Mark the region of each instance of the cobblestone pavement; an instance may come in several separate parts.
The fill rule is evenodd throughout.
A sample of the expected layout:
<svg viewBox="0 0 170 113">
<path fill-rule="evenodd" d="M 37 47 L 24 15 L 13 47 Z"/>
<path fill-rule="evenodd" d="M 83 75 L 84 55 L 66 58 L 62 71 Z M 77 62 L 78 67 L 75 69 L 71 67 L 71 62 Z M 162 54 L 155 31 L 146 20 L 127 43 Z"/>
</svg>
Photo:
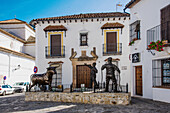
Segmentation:
<svg viewBox="0 0 170 113">
<path fill-rule="evenodd" d="M 133 96 L 131 105 L 126 106 L 120 105 L 101 105 L 83 104 L 68 103 L 50 102 L 25 102 L 24 99 L 24 94 L 13 94 L 15 95 L 0 96 L 0 113 L 14 112 L 19 113 L 47 113 L 45 112 L 52 113 L 56 113 L 54 112 L 63 113 L 85 113 L 83 112 L 90 113 L 113 113 L 111 112 L 118 113 L 170 113 L 170 104 L 161 102 L 154 101 L 146 99 L 134 97 Z"/>
</svg>

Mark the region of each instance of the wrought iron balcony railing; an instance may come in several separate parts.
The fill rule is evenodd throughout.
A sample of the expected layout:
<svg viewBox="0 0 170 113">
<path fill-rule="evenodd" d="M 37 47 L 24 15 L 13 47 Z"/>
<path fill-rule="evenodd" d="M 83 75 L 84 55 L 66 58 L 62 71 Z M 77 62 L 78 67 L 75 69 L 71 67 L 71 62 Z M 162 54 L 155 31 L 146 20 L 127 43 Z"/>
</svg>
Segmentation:
<svg viewBox="0 0 170 113">
<path fill-rule="evenodd" d="M 170 43 L 170 21 L 167 22 L 162 24 L 161 24 L 152 28 L 148 30 L 147 31 L 147 47 L 150 43 L 151 42 L 156 42 L 158 40 L 168 40 L 168 43 Z"/>
<path fill-rule="evenodd" d="M 119 55 L 122 54 L 122 43 L 112 43 L 110 44 L 103 44 L 103 55 L 113 55 L 111 54 L 115 55 Z"/>
<path fill-rule="evenodd" d="M 46 46 L 45 49 L 46 57 L 65 57 L 65 46 Z"/>
</svg>

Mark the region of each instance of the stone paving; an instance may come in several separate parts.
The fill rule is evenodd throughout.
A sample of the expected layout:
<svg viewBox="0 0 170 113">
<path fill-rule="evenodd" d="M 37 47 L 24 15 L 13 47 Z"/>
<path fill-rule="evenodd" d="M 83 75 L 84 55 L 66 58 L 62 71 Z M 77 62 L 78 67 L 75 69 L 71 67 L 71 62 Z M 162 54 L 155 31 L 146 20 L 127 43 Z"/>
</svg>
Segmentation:
<svg viewBox="0 0 170 113">
<path fill-rule="evenodd" d="M 120 105 L 102 105 L 84 104 L 67 103 L 53 102 L 25 102 L 24 99 L 24 94 L 13 94 L 15 95 L 0 96 L 0 113 L 14 112 L 17 113 L 48 113 L 56 113 L 54 112 L 63 113 L 106 113 L 170 113 L 170 104 L 156 101 L 152 101 L 152 100 L 134 97 L 133 96 L 131 104 L 126 106 Z"/>
</svg>

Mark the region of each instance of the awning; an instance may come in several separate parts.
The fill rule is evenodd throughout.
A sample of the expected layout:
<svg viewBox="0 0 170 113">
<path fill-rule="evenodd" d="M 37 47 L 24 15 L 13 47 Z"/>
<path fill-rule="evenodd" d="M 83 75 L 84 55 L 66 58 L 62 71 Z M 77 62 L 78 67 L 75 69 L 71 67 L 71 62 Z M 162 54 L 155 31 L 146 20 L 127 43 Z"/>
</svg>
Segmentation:
<svg viewBox="0 0 170 113">
<path fill-rule="evenodd" d="M 44 27 L 44 31 L 67 31 L 66 27 L 65 27 L 62 25 L 56 25 L 54 26 L 51 25 L 47 26 L 45 29 Z"/>
<path fill-rule="evenodd" d="M 101 29 L 105 29 L 118 28 L 123 28 L 125 26 L 122 24 L 117 22 L 115 23 L 107 23 L 102 26 Z"/>
</svg>

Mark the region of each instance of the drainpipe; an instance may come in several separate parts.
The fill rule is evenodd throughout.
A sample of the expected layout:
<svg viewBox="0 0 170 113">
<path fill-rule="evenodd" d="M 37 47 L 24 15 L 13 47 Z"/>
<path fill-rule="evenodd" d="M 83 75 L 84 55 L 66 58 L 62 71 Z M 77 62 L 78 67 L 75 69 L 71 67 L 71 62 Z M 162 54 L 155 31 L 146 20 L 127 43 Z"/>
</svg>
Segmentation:
<svg viewBox="0 0 170 113">
<path fill-rule="evenodd" d="M 125 14 L 126 13 L 128 12 L 125 12 L 126 9 L 136 1 L 137 0 L 133 0 L 130 4 L 123 9 Z"/>
</svg>

